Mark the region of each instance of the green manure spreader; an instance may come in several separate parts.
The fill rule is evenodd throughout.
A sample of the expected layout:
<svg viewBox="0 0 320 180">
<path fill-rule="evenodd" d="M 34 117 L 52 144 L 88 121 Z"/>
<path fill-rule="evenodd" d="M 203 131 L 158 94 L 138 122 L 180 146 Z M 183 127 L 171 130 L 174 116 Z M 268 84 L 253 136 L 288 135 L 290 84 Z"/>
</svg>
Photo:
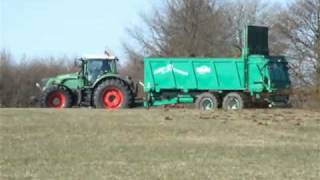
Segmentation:
<svg viewBox="0 0 320 180">
<path fill-rule="evenodd" d="M 244 35 L 244 45 L 241 57 L 237 58 L 212 58 L 166 57 L 162 58 L 156 57 L 144 58 L 144 81 L 145 101 L 144 105 L 147 107 L 151 106 L 170 105 L 184 103 L 193 103 L 199 108 L 205 110 L 221 107 L 225 109 L 240 109 L 257 105 L 280 106 L 288 105 L 290 90 L 290 82 L 288 70 L 288 63 L 284 56 L 270 56 L 268 44 L 268 27 L 247 26 Z"/>
</svg>

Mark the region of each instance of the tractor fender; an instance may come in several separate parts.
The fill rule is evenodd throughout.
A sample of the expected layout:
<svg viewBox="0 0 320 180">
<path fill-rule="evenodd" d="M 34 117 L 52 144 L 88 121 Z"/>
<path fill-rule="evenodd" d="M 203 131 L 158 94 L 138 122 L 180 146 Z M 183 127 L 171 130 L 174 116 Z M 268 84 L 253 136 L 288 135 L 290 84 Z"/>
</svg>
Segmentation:
<svg viewBox="0 0 320 180">
<path fill-rule="evenodd" d="M 58 83 L 60 84 L 52 84 L 49 86 L 47 87 L 54 87 L 69 91 L 71 94 L 72 92 L 73 91 L 62 83 Z"/>
<path fill-rule="evenodd" d="M 98 87 L 97 86 L 106 80 L 111 79 L 118 79 L 124 82 L 130 87 L 130 83 L 128 79 L 124 78 L 119 75 L 115 74 L 111 74 L 107 75 L 104 75 L 98 78 L 94 84 L 92 86 L 94 89 Z"/>
</svg>

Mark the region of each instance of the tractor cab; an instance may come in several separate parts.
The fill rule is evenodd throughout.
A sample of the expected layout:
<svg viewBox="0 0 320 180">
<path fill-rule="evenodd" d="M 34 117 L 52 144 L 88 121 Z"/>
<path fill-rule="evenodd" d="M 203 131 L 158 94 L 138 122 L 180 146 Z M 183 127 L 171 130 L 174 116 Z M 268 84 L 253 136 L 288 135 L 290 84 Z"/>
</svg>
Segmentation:
<svg viewBox="0 0 320 180">
<path fill-rule="evenodd" d="M 95 55 L 85 56 L 80 58 L 75 61 L 75 66 L 79 67 L 81 69 L 79 73 L 79 76 L 84 79 L 86 85 L 91 85 L 95 83 L 99 78 L 100 77 L 107 74 L 118 74 L 117 69 L 117 64 L 118 58 L 114 56 L 110 56 L 106 54 L 102 55 Z"/>
</svg>

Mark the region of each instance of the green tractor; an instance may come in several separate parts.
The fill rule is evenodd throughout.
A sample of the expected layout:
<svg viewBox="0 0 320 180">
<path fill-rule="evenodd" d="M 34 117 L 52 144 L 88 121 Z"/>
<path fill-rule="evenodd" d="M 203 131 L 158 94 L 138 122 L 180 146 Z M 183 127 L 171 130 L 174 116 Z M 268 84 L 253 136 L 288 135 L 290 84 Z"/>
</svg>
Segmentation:
<svg viewBox="0 0 320 180">
<path fill-rule="evenodd" d="M 51 108 L 69 108 L 75 106 L 92 106 L 98 108 L 114 109 L 127 108 L 132 106 L 137 92 L 137 89 L 135 84 L 129 76 L 124 78 L 119 75 L 117 69 L 117 64 L 118 58 L 105 53 L 104 55 L 96 56 L 86 56 L 76 60 L 75 64 L 80 70 L 78 73 L 61 75 L 47 79 L 42 80 L 42 82 L 36 84 L 38 88 L 40 88 L 42 92 L 42 96 L 40 100 L 42 107 Z"/>
</svg>

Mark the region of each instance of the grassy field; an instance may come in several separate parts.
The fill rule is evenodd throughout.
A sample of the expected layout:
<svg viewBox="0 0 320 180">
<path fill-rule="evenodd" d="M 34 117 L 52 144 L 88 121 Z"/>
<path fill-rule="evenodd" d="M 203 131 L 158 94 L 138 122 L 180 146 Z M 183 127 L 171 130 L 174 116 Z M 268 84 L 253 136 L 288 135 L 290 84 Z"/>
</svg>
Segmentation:
<svg viewBox="0 0 320 180">
<path fill-rule="evenodd" d="M 134 179 L 138 180 L 169 179 L 177 180 L 212 179 L 222 180 L 229 179 L 270 179 L 274 180 L 293 179 L 320 179 L 320 112 L 296 110 L 252 110 L 237 112 L 216 111 L 203 113 L 193 110 L 168 110 L 164 109 L 150 110 L 141 109 L 137 110 L 110 111 L 87 109 L 53 110 L 40 109 L 0 109 L 0 179 L 82 179 L 86 180 L 97 179 Z"/>
</svg>

